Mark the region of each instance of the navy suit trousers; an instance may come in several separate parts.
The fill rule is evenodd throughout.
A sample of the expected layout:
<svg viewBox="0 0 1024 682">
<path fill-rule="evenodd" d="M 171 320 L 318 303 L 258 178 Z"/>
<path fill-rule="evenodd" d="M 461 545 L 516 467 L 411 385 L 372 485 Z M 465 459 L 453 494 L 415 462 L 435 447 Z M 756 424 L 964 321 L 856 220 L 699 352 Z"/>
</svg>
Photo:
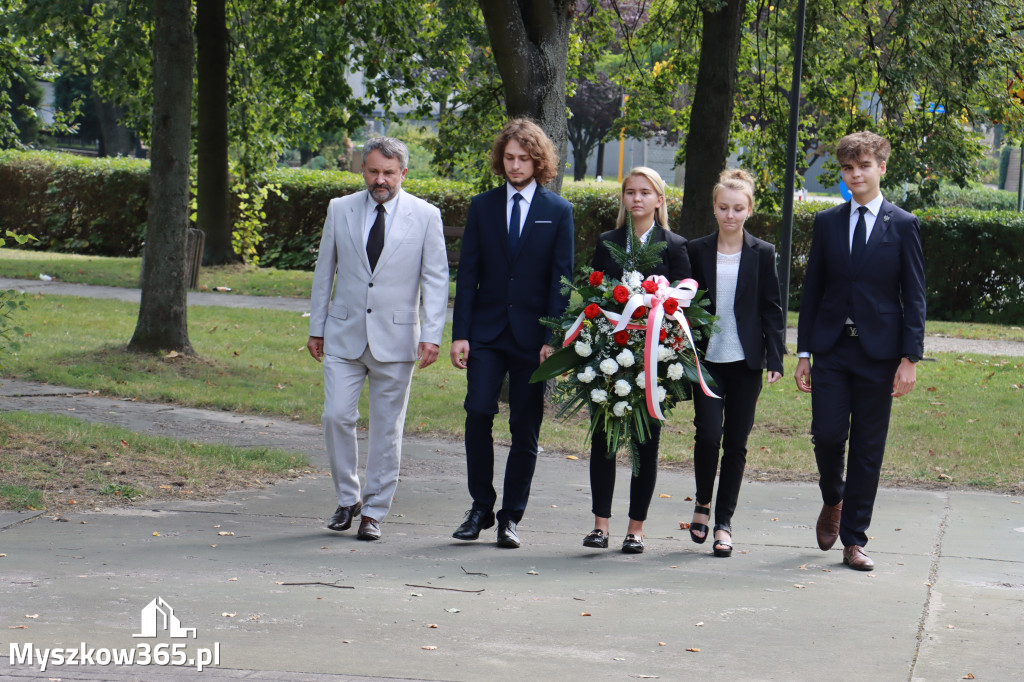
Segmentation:
<svg viewBox="0 0 1024 682">
<path fill-rule="evenodd" d="M 505 470 L 502 506 L 497 515 L 499 521 L 510 520 L 519 524 L 527 504 L 537 458 L 539 432 L 543 416 L 545 383 L 541 382 L 530 384 L 529 379 L 538 366 L 540 348 L 525 350 L 516 343 L 510 329 L 506 328 L 495 340 L 484 343 L 471 343 L 467 369 L 467 393 L 464 405 L 466 411 L 465 434 L 468 486 L 475 510 L 492 511 L 497 498 L 493 485 L 494 455 L 492 431 L 494 415 L 498 413 L 498 400 L 504 377 L 509 377 L 509 421 L 511 444 Z"/>
<path fill-rule="evenodd" d="M 833 505 L 843 502 L 839 536 L 844 546 L 855 545 L 865 546 L 882 464 L 892 405 L 892 384 L 899 360 L 876 360 L 865 354 L 857 338 L 842 336 L 830 351 L 815 353 L 811 373 L 812 397 L 812 440 L 820 476 L 819 484 L 824 504 Z M 847 440 L 849 444 L 845 480 L 843 475 Z"/>
</svg>

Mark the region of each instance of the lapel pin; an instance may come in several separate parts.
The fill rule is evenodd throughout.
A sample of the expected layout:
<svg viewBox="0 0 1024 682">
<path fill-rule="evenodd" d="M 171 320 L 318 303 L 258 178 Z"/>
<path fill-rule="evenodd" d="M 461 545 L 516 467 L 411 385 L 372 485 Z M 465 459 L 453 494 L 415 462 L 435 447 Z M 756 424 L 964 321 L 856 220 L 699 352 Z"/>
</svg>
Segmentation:
<svg viewBox="0 0 1024 682">
<path fill-rule="evenodd" d="M 890 221 L 890 217 L 892 217 L 888 214 L 887 213 L 884 217 L 883 215 L 883 222 L 887 223 Z"/>
</svg>

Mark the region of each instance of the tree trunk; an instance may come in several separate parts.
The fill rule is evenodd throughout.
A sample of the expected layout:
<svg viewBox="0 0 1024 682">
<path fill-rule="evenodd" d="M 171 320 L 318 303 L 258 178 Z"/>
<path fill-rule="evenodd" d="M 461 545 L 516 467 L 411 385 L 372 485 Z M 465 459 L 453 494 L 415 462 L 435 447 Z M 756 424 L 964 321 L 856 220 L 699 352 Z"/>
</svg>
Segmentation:
<svg viewBox="0 0 1024 682">
<path fill-rule="evenodd" d="M 129 350 L 144 352 L 171 350 L 193 355 L 187 328 L 186 249 L 189 209 L 189 168 L 193 61 L 193 36 L 191 22 L 191 0 L 155 0 L 153 6 L 155 25 L 153 36 L 153 80 L 154 88 L 149 203 L 141 301 L 136 329 L 128 346 Z"/>
<path fill-rule="evenodd" d="M 224 0 L 200 0 L 197 4 L 196 24 L 197 74 L 197 112 L 198 123 L 197 140 L 197 202 L 198 226 L 205 234 L 203 265 L 219 265 L 242 261 L 232 247 L 232 227 L 229 216 L 227 91 L 228 87 L 228 34 Z"/>
<path fill-rule="evenodd" d="M 92 98 L 94 109 L 100 129 L 100 145 L 99 156 L 103 157 L 126 156 L 134 156 L 136 147 L 132 132 L 126 127 L 120 124 L 120 119 L 123 114 L 121 107 L 103 99 L 94 93 Z"/>
<path fill-rule="evenodd" d="M 529 117 L 538 123 L 554 144 L 560 159 L 560 173 L 546 186 L 550 191 L 560 192 L 568 148 L 566 105 L 566 76 L 569 33 L 575 4 L 574 0 L 479 0 L 497 67 L 502 78 L 507 112 L 510 117 Z"/>
<path fill-rule="evenodd" d="M 746 0 L 728 0 L 727 4 L 715 12 L 704 11 L 700 60 L 686 144 L 686 167 L 698 171 L 685 173 L 683 204 L 681 214 L 681 224 L 676 231 L 688 238 L 704 236 L 716 230 L 711 195 L 719 175 L 725 166 L 728 155 L 728 143 L 736 88 L 738 55 Z"/>
</svg>

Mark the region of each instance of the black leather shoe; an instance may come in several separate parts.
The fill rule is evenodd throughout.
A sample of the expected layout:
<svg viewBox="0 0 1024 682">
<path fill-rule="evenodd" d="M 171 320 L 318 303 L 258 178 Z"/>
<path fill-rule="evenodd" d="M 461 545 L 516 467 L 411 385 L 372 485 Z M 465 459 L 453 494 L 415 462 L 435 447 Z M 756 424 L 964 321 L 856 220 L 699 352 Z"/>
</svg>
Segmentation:
<svg viewBox="0 0 1024 682">
<path fill-rule="evenodd" d="M 642 535 L 638 536 L 633 534 L 626 535 L 622 545 L 622 553 L 638 554 L 643 553 L 645 547 Z"/>
<path fill-rule="evenodd" d="M 327 524 L 327 528 L 334 531 L 341 531 L 348 530 L 351 526 L 353 518 L 361 514 L 361 501 L 351 506 L 339 506 Z"/>
<path fill-rule="evenodd" d="M 364 515 L 361 520 L 357 535 L 358 540 L 371 541 L 379 540 L 381 537 L 380 521 Z"/>
<path fill-rule="evenodd" d="M 505 548 L 519 548 L 521 544 L 516 531 L 516 523 L 510 520 L 500 521 L 497 533 L 497 546 Z"/>
<path fill-rule="evenodd" d="M 466 517 L 464 521 L 452 535 L 453 538 L 466 541 L 474 540 L 478 539 L 480 531 L 492 527 L 495 522 L 495 516 L 493 512 L 488 512 L 474 509 L 466 512 Z"/>
<path fill-rule="evenodd" d="M 607 534 L 603 531 L 599 529 L 594 529 L 583 539 L 583 546 L 591 548 L 606 549 L 609 543 Z"/>
</svg>

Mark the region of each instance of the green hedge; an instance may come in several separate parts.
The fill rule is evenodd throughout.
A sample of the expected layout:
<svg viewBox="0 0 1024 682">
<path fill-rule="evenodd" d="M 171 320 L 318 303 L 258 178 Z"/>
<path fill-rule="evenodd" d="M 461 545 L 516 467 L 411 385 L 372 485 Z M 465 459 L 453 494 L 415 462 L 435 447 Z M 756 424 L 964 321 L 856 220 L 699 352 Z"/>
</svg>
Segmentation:
<svg viewBox="0 0 1024 682">
<path fill-rule="evenodd" d="M 112 256 L 139 255 L 145 231 L 148 164 L 144 161 L 121 159 L 92 159 L 40 152 L 0 152 L 0 229 L 33 234 L 40 240 L 33 248 Z M 919 211 L 927 270 L 929 319 L 1024 323 L 1024 215 L 1011 212 L 944 208 Z M 360 175 L 343 172 L 281 169 L 271 172 L 269 181 L 280 185 L 283 197 L 272 194 L 265 205 L 266 226 L 260 252 L 261 264 L 282 268 L 312 269 L 329 200 L 363 188 Z M 573 184 L 565 187 L 564 197 L 574 204 L 578 264 L 588 263 L 599 233 L 613 228 L 618 209 L 618 194 L 601 185 Z M 468 184 L 447 181 L 406 179 L 402 187 L 440 207 L 445 225 L 464 225 L 473 188 Z M 796 202 L 794 212 L 790 308 L 798 309 L 814 212 L 832 205 L 824 202 Z M 779 244 L 780 215 L 758 212 L 747 221 L 747 228 L 754 236 Z M 678 226 L 682 191 L 669 188 L 670 224 Z"/>
</svg>

